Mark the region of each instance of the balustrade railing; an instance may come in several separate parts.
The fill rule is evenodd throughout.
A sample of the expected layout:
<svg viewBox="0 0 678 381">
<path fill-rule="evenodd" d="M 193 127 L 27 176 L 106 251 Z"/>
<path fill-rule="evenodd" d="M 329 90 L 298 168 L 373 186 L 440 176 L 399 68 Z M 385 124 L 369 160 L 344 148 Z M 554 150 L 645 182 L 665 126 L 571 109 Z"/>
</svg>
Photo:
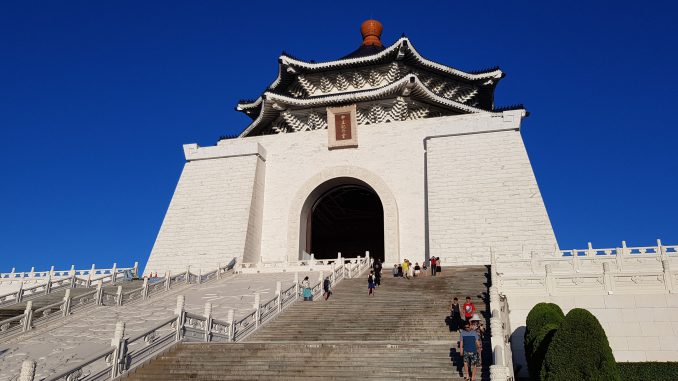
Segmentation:
<svg viewBox="0 0 678 381">
<path fill-rule="evenodd" d="M 498 273 L 510 275 L 517 274 L 535 274 L 543 272 L 546 265 L 550 265 L 552 273 L 585 273 L 590 272 L 595 273 L 599 271 L 602 263 L 608 263 L 612 271 L 621 272 L 655 271 L 662 270 L 662 261 L 667 260 L 678 266 L 678 245 L 663 245 L 661 240 L 657 240 L 657 246 L 627 247 L 625 240 L 620 247 L 595 249 L 590 242 L 587 249 L 561 250 L 552 255 L 544 255 L 533 252 L 529 259 L 519 259 L 513 258 L 503 261 L 499 257 Z"/>
<path fill-rule="evenodd" d="M 5 282 L 10 281 L 19 283 L 19 289 L 14 291 L 0 295 L 0 307 L 3 307 L 33 299 L 65 288 L 90 287 L 93 283 L 100 282 L 107 284 L 116 284 L 118 279 L 122 278 L 137 277 L 138 263 L 135 262 L 134 267 L 128 268 L 117 268 L 115 263 L 111 269 L 97 269 L 93 266 L 91 270 L 76 270 L 73 265 L 70 271 L 57 271 L 51 270 L 47 272 L 33 273 L 3 273 L 6 277 L 2 278 Z M 29 280 L 40 283 L 29 287 L 24 286 Z M 33 274 L 32 277 L 21 275 Z M 35 274 L 42 274 L 36 277 Z"/>
<path fill-rule="evenodd" d="M 104 289 L 103 279 L 99 278 L 95 290 L 73 297 L 71 296 L 70 289 L 76 283 L 70 282 L 63 300 L 40 308 L 33 311 L 31 301 L 29 301 L 23 314 L 0 321 L 0 342 L 10 339 L 34 328 L 47 325 L 58 319 L 66 317 L 94 306 L 119 306 L 147 299 L 151 296 L 169 290 L 178 285 L 185 285 L 187 279 L 193 279 L 192 283 L 203 283 L 218 279 L 226 272 L 232 269 L 235 264 L 235 259 L 228 264 L 205 274 L 194 274 L 189 271 L 170 277 L 169 272 L 165 274 L 165 278 L 145 278 L 141 287 L 124 291 L 121 285 L 114 291 Z M 104 277 L 108 277 L 121 272 L 112 272 Z M 110 280 L 115 283 L 115 276 Z M 73 278 L 63 280 L 68 281 Z"/>
<path fill-rule="evenodd" d="M 495 267 L 490 266 L 490 279 L 492 285 L 489 290 L 490 308 L 491 313 L 490 324 L 492 355 L 492 363 L 490 367 L 490 381 L 513 381 L 515 378 L 514 372 L 510 339 L 511 331 L 509 315 L 510 312 L 507 298 L 499 293 L 499 289 L 494 282 L 498 281 L 498 277 Z"/>
<path fill-rule="evenodd" d="M 200 315 L 185 311 L 185 299 L 181 294 L 177 297 L 176 315 L 129 339 L 124 339 L 124 323 L 118 322 L 112 343 L 113 347 L 97 354 L 89 359 L 54 376 L 47 377 L 48 381 L 68 381 L 72 380 L 87 381 L 100 381 L 112 379 L 128 372 L 158 354 L 167 350 L 179 342 L 237 342 L 243 340 L 261 326 L 272 319 L 299 299 L 300 287 L 296 273 L 294 284 L 283 290 L 281 282 L 277 282 L 275 296 L 262 304 L 259 294 L 255 294 L 254 309 L 238 320 L 234 319 L 234 310 L 229 311 L 227 321 L 212 318 L 212 303 L 206 303 L 204 315 Z M 330 277 L 333 286 L 344 278 L 347 273 L 353 273 L 356 277 L 369 268 L 371 261 L 366 257 L 334 265 Z M 319 282 L 311 286 L 315 296 L 320 296 L 323 291 L 322 284 L 324 279 L 322 271 L 319 276 Z"/>
</svg>

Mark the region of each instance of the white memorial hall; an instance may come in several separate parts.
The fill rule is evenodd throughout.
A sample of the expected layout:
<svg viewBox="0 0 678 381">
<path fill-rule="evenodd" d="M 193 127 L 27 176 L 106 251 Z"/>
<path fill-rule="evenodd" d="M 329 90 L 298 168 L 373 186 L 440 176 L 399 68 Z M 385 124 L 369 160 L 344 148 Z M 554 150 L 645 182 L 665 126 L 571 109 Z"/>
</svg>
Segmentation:
<svg viewBox="0 0 678 381">
<path fill-rule="evenodd" d="M 315 62 L 284 53 L 278 57 L 278 72 L 256 74 L 272 78 L 269 86 L 256 99 L 240 100 L 235 109 L 251 118 L 238 135 L 221 137 L 215 146 L 183 145 L 185 163 L 147 263 L 98 266 L 85 269 L 34 269 L 0 274 L 0 381 L 129 379 L 133 380 L 412 379 L 415 366 L 417 378 L 462 380 L 456 334 L 446 324 L 452 297 L 472 297 L 487 328 L 478 380 L 511 381 L 527 376 L 523 340 L 527 313 L 537 302 L 556 302 L 566 313 L 576 307 L 588 309 L 601 323 L 617 362 L 678 361 L 678 245 L 632 246 L 623 241 L 611 248 L 561 249 L 558 244 L 521 135 L 521 122 L 529 115 L 523 106 L 495 106 L 494 91 L 505 75 L 499 68 L 468 72 L 425 58 L 405 35 L 388 45 L 382 42 L 382 24 L 370 19 L 361 25 L 362 42 L 356 50 L 333 61 Z M 407 260 L 421 266 L 438 257 L 442 272 L 434 276 L 426 271 L 411 279 L 392 276 L 391 269 Z M 367 294 L 367 276 L 377 261 L 383 262 L 382 280 L 373 297 Z M 299 297 L 307 281 L 314 300 Z M 331 286 L 332 296 L 325 301 L 323 283 Z"/>
</svg>

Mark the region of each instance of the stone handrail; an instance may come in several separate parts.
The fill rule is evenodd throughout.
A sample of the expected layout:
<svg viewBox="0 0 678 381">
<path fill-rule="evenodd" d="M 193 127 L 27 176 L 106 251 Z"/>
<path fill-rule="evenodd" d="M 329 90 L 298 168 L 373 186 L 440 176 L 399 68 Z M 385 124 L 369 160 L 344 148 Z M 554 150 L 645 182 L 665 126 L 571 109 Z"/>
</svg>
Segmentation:
<svg viewBox="0 0 678 381">
<path fill-rule="evenodd" d="M 515 378 L 514 372 L 510 339 L 511 331 L 509 316 L 510 312 L 507 299 L 504 295 L 500 295 L 498 287 L 495 283 L 498 279 L 495 266 L 490 266 L 490 280 L 492 285 L 489 290 L 490 307 L 491 315 L 490 324 L 492 355 L 493 360 L 490 369 L 490 381 L 513 381 Z"/>
<path fill-rule="evenodd" d="M 654 254 L 652 259 L 646 258 L 636 262 L 633 269 L 614 266 L 613 262 L 607 260 L 595 261 L 588 264 L 585 271 L 577 271 L 577 267 L 561 267 L 556 270 L 558 263 L 548 262 L 539 270 L 533 270 L 528 273 L 512 272 L 501 267 L 505 272 L 497 272 L 496 284 L 502 292 L 520 289 L 520 294 L 551 295 L 569 295 L 576 294 L 601 295 L 618 293 L 637 294 L 678 293 L 678 273 L 672 269 L 672 260 L 667 256 L 661 256 Z M 492 256 L 493 266 L 497 263 L 496 259 Z"/>
<path fill-rule="evenodd" d="M 116 284 L 118 277 L 128 274 L 133 277 L 137 276 L 138 265 L 136 261 L 134 267 L 128 268 L 117 268 L 115 263 L 111 269 L 95 269 L 94 265 L 91 270 L 76 270 L 73 265 L 69 272 L 49 270 L 49 272 L 29 273 L 27 274 L 45 274 L 45 276 L 33 277 L 24 277 L 18 276 L 27 273 L 9 273 L 4 280 L 19 283 L 19 289 L 11 292 L 0 295 L 0 306 L 6 306 L 36 298 L 66 288 L 85 287 L 89 287 L 93 284 L 100 281 L 108 284 Z M 40 283 L 30 287 L 23 287 L 28 280 L 36 281 Z"/>
<path fill-rule="evenodd" d="M 118 322 L 112 343 L 113 348 L 100 353 L 78 365 L 46 379 L 48 381 L 93 380 L 109 380 L 125 374 L 157 355 L 169 349 L 180 342 L 237 342 L 243 340 L 261 326 L 272 319 L 299 299 L 299 289 L 298 274 L 295 274 L 295 283 L 283 291 L 280 280 L 276 286 L 276 294 L 270 301 L 260 304 L 260 294 L 255 293 L 254 310 L 235 322 L 234 317 L 234 310 L 230 310 L 226 322 L 212 318 L 212 303 L 206 303 L 203 316 L 185 311 L 185 299 L 183 295 L 178 295 L 175 316 L 144 332 L 130 339 L 124 339 L 124 322 Z M 339 264 L 330 276 L 333 286 L 343 279 L 346 273 L 344 264 Z M 371 263 L 367 257 L 353 263 L 358 275 L 368 268 Z M 323 273 L 319 274 L 319 282 L 313 286 L 314 296 L 322 294 Z"/>
<path fill-rule="evenodd" d="M 311 258 L 302 260 L 292 261 L 256 262 L 242 263 L 238 265 L 236 272 L 243 273 L 263 273 L 286 272 L 321 271 L 327 271 L 331 269 L 334 264 L 360 261 L 362 256 L 358 255 L 355 259 L 343 258 L 339 252 L 336 259 L 315 259 L 312 253 Z M 366 251 L 362 261 L 370 257 L 369 251 Z"/>
<path fill-rule="evenodd" d="M 0 284 L 16 282 L 35 283 L 52 279 L 69 278 L 75 275 L 81 278 L 99 279 L 105 275 L 109 275 L 113 273 L 119 274 L 125 272 L 138 273 L 138 264 L 136 261 L 133 267 L 124 268 L 120 268 L 114 263 L 112 267 L 99 269 L 94 265 L 89 269 L 77 269 L 73 266 L 68 270 L 55 270 L 53 265 L 48 271 L 35 271 L 33 266 L 30 271 L 24 272 L 15 272 L 15 269 L 8 273 L 0 273 Z"/>
<path fill-rule="evenodd" d="M 587 249 L 561 250 L 552 256 L 532 252 L 529 259 L 513 259 L 502 261 L 500 257 L 497 271 L 500 275 L 507 274 L 537 274 L 543 272 L 546 265 L 550 265 L 554 273 L 575 273 L 599 272 L 601 263 L 608 263 L 612 271 L 620 272 L 655 271 L 662 270 L 662 261 L 668 260 L 678 266 L 678 245 L 662 245 L 661 240 L 657 240 L 657 246 L 628 247 L 623 240 L 621 247 L 597 249 L 592 247 L 590 242 Z"/>
<path fill-rule="evenodd" d="M 118 286 L 116 293 L 107 292 L 103 288 L 103 280 L 99 279 L 95 290 L 73 298 L 70 293 L 70 288 L 66 289 L 63 300 L 36 310 L 32 310 L 32 302 L 29 300 L 23 314 L 0 322 L 0 342 L 5 341 L 38 327 L 44 326 L 58 319 L 67 317 L 75 313 L 93 306 L 119 306 L 137 301 L 146 300 L 152 295 L 172 289 L 174 286 L 187 284 L 186 279 L 192 279 L 194 283 L 202 283 L 221 278 L 222 274 L 232 269 L 235 264 L 234 259 L 227 264 L 203 275 L 186 272 L 171 277 L 168 271 L 164 279 L 158 278 L 152 284 L 148 278 L 144 278 L 143 286 L 123 293 L 122 286 Z M 58 309 L 61 313 L 55 313 Z"/>
</svg>

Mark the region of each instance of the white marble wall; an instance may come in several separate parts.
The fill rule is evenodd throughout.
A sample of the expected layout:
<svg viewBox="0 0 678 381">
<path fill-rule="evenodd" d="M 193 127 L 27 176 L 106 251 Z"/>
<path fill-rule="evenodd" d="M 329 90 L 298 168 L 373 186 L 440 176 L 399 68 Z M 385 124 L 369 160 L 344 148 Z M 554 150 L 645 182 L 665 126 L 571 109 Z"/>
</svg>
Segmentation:
<svg viewBox="0 0 678 381">
<path fill-rule="evenodd" d="M 213 147 L 185 146 L 187 163 L 161 229 L 146 270 L 182 269 L 187 264 L 210 264 L 223 257 L 246 256 L 249 261 L 259 257 L 256 241 L 261 237 L 260 253 L 263 261 L 280 261 L 299 252 L 299 198 L 305 200 L 312 191 L 305 188 L 315 178 L 348 172 L 387 196 L 385 212 L 395 226 L 386 232 L 387 262 L 407 258 L 416 262 L 423 261 L 428 250 L 427 239 L 431 241 L 430 254 L 442 257 L 444 265 L 489 263 L 490 246 L 507 255 L 516 255 L 525 252 L 524 247 L 554 250 L 555 240 L 519 131 L 523 111 L 508 111 L 501 114 L 474 114 L 361 126 L 357 130 L 358 148 L 328 150 L 327 130 L 323 130 L 225 140 Z M 341 253 L 345 256 L 355 256 L 363 253 Z M 428 211 L 426 207 L 427 186 L 429 192 Z"/>
</svg>

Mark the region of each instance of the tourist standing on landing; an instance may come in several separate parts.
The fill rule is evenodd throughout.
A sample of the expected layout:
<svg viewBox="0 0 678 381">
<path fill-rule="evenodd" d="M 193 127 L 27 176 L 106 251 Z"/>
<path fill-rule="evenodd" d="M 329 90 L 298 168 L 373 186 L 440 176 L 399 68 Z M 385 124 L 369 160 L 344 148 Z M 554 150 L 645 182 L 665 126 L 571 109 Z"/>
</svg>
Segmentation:
<svg viewBox="0 0 678 381">
<path fill-rule="evenodd" d="M 308 276 L 307 276 L 301 281 L 301 286 L 303 290 L 303 295 L 304 301 L 311 301 L 312 299 L 312 294 L 310 286 L 310 284 Z"/>
</svg>

